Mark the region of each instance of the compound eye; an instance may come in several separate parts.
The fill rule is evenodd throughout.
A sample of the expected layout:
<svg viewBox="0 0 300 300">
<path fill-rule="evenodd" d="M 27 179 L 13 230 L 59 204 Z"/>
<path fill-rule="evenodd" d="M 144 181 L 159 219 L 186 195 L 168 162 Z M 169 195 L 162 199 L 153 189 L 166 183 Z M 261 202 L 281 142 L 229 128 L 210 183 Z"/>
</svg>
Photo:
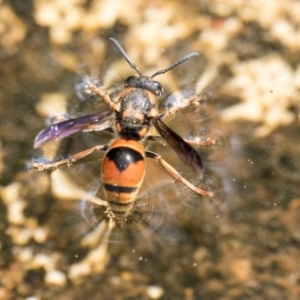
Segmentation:
<svg viewBox="0 0 300 300">
<path fill-rule="evenodd" d="M 126 80 L 124 84 L 125 88 L 130 87 L 135 87 L 136 83 L 136 81 L 137 77 L 135 76 L 129 76 Z"/>
<path fill-rule="evenodd" d="M 161 84 L 159 82 L 155 81 L 153 83 L 154 90 L 155 88 L 155 93 L 159 96 L 161 96 L 163 92 L 163 88 Z"/>
</svg>

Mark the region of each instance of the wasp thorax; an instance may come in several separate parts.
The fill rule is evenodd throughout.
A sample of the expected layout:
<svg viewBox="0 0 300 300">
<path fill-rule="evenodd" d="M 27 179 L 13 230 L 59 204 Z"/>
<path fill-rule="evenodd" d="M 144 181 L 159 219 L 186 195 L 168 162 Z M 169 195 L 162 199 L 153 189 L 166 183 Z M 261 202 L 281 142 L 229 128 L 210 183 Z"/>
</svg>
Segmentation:
<svg viewBox="0 0 300 300">
<path fill-rule="evenodd" d="M 151 77 L 143 76 L 131 76 L 127 78 L 125 82 L 125 88 L 138 88 L 145 89 L 149 91 L 155 95 L 155 96 L 159 97 L 161 96 L 163 92 L 163 88 L 159 82 L 158 81 L 154 81 Z"/>
</svg>

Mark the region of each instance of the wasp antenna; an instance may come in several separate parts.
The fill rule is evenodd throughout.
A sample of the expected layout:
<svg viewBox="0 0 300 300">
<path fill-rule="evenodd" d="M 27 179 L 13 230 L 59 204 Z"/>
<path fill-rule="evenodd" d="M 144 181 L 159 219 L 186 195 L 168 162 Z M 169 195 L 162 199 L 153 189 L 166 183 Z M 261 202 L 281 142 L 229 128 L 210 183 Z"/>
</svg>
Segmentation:
<svg viewBox="0 0 300 300">
<path fill-rule="evenodd" d="M 151 78 L 153 78 L 158 75 L 163 74 L 167 72 L 180 64 L 193 57 L 198 56 L 199 56 L 199 53 L 195 52 L 193 52 L 189 54 L 180 59 L 171 65 L 167 68 L 157 72 L 152 75 Z"/>
<path fill-rule="evenodd" d="M 118 42 L 118 41 L 113 38 L 109 38 L 109 39 L 115 46 L 126 60 L 131 67 L 138 72 L 141 77 L 142 75 L 140 71 L 136 65 L 132 63 L 128 56 L 124 50 Z"/>
</svg>

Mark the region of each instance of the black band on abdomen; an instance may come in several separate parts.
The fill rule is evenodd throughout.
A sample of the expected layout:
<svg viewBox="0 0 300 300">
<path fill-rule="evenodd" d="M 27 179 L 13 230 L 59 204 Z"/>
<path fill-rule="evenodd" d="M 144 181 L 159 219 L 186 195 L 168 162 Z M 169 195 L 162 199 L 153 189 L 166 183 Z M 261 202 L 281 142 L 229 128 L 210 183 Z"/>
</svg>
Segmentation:
<svg viewBox="0 0 300 300">
<path fill-rule="evenodd" d="M 136 187 L 127 187 L 115 185 L 108 184 L 104 184 L 104 189 L 110 192 L 114 192 L 119 194 L 122 193 L 131 193 L 136 192 L 138 188 Z"/>
</svg>

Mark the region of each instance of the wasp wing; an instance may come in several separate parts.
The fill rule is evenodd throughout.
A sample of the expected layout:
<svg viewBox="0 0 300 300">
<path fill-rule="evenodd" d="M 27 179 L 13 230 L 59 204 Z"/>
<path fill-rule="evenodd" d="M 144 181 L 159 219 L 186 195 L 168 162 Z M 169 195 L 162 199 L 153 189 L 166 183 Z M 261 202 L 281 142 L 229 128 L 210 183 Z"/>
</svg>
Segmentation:
<svg viewBox="0 0 300 300">
<path fill-rule="evenodd" d="M 194 148 L 185 141 L 176 133 L 166 125 L 163 121 L 158 118 L 153 118 L 152 122 L 155 128 L 159 133 L 167 142 L 183 162 L 194 170 L 197 175 L 201 178 L 203 177 L 203 164 L 201 159 L 199 155 Z"/>
<path fill-rule="evenodd" d="M 68 120 L 53 124 L 40 132 L 36 137 L 34 143 L 34 148 L 38 148 L 49 142 L 56 141 L 60 140 L 73 134 L 77 132 L 85 130 L 88 131 L 93 131 L 91 130 L 99 131 L 109 127 L 109 123 L 105 126 L 100 126 L 110 119 L 113 115 L 113 111 L 106 111 L 98 113 L 84 116 Z"/>
</svg>

